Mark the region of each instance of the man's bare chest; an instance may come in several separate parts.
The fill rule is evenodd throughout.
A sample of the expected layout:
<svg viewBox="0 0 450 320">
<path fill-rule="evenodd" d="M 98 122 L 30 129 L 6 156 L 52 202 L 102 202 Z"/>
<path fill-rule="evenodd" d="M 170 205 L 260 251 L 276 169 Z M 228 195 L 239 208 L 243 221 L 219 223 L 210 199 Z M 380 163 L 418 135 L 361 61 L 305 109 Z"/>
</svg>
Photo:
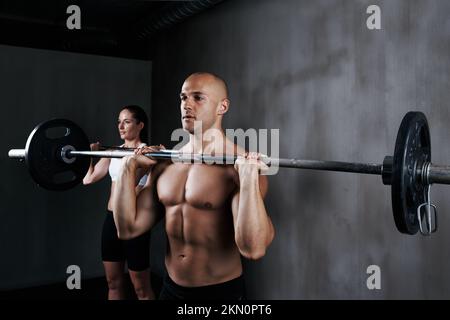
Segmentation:
<svg viewBox="0 0 450 320">
<path fill-rule="evenodd" d="M 233 168 L 226 166 L 199 164 L 187 165 L 189 164 L 172 164 L 167 167 L 159 177 L 157 183 L 157 192 L 159 200 L 167 207 L 179 205 L 185 203 L 200 209 L 217 209 L 223 207 L 230 197 L 236 186 L 233 177 Z"/>
</svg>

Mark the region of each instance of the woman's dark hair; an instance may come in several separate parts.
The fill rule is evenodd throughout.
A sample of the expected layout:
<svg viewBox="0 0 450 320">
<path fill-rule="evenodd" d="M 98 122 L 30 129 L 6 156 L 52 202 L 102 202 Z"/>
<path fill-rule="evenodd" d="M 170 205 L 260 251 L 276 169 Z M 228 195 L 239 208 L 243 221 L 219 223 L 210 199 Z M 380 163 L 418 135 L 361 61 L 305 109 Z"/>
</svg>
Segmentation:
<svg viewBox="0 0 450 320">
<path fill-rule="evenodd" d="M 137 123 L 143 122 L 144 123 L 144 127 L 143 128 L 140 132 L 140 138 L 141 142 L 149 143 L 148 142 L 148 118 L 145 112 L 140 106 L 134 105 L 126 105 L 128 106 L 124 106 L 121 110 L 127 110 L 131 113 L 133 114 L 134 119 L 136 119 Z"/>
</svg>

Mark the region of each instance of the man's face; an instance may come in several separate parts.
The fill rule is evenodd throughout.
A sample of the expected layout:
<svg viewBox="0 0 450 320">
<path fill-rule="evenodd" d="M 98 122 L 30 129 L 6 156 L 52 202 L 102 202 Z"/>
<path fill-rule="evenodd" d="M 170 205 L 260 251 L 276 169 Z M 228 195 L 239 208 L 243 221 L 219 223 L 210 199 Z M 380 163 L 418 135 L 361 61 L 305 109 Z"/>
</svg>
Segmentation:
<svg viewBox="0 0 450 320">
<path fill-rule="evenodd" d="M 220 101 L 218 101 L 217 95 L 213 81 L 208 75 L 195 75 L 189 77 L 184 83 L 180 95 L 180 99 L 181 117 L 183 129 L 192 134 L 194 133 L 194 121 L 201 122 L 203 132 L 212 127 L 218 118 L 217 112 Z"/>
</svg>

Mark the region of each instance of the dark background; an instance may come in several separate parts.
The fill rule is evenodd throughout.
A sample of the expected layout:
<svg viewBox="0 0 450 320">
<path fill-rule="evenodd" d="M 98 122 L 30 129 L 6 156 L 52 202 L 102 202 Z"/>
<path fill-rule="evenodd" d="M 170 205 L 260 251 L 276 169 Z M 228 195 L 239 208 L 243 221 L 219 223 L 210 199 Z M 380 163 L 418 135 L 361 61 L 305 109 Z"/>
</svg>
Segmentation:
<svg viewBox="0 0 450 320">
<path fill-rule="evenodd" d="M 92 139 L 117 143 L 115 120 L 121 105 L 133 103 L 144 106 L 151 118 L 151 141 L 171 146 L 170 133 L 180 126 L 178 94 L 184 78 L 194 71 L 210 71 L 221 75 L 229 84 L 231 107 L 225 119 L 225 128 L 280 129 L 280 153 L 282 157 L 381 163 L 385 155 L 392 155 L 398 127 L 404 114 L 411 109 L 425 112 L 431 127 L 433 162 L 446 164 L 450 156 L 448 145 L 450 111 L 448 107 L 450 75 L 450 3 L 444 0 L 424 1 L 291 0 L 277 1 L 79 1 L 82 17 L 82 31 L 65 30 L 66 7 L 76 2 L 44 1 L 33 4 L 25 1 L 2 1 L 0 7 L 0 78 L 2 120 L 0 158 L 3 176 L 0 182 L 0 290 L 10 290 L 65 282 L 67 265 L 80 265 L 85 281 L 103 276 L 99 245 L 101 226 L 109 189 L 109 179 L 90 187 L 79 186 L 64 193 L 49 192 L 36 186 L 22 164 L 7 158 L 8 149 L 23 147 L 30 131 L 40 121 L 55 117 L 66 117 L 78 123 Z M 381 177 L 340 173 L 281 169 L 277 176 L 271 176 L 266 206 L 276 228 L 276 237 L 263 260 L 245 263 L 249 299 L 449 299 L 450 295 L 449 218 L 448 186 L 433 186 L 432 198 L 439 208 L 439 232 L 430 237 L 403 235 L 396 230 L 391 211 L 390 189 L 381 183 Z M 163 275 L 164 235 L 160 224 L 153 234 L 151 263 L 155 275 Z M 381 268 L 382 290 L 368 290 L 366 268 L 373 263 Z M 368 30 L 366 9 L 372 3 L 381 7 L 381 30 Z"/>
</svg>

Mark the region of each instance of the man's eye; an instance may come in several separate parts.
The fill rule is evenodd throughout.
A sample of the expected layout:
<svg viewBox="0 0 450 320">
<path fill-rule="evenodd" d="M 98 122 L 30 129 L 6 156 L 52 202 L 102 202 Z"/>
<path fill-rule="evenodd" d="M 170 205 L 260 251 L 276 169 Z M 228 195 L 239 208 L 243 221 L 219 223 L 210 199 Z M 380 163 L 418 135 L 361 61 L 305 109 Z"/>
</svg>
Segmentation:
<svg viewBox="0 0 450 320">
<path fill-rule="evenodd" d="M 182 101 L 184 101 L 188 98 L 186 96 L 182 96 L 180 97 Z"/>
<path fill-rule="evenodd" d="M 199 96 L 195 95 L 197 96 L 194 96 L 195 100 L 199 101 L 203 99 L 203 97 Z"/>
</svg>

